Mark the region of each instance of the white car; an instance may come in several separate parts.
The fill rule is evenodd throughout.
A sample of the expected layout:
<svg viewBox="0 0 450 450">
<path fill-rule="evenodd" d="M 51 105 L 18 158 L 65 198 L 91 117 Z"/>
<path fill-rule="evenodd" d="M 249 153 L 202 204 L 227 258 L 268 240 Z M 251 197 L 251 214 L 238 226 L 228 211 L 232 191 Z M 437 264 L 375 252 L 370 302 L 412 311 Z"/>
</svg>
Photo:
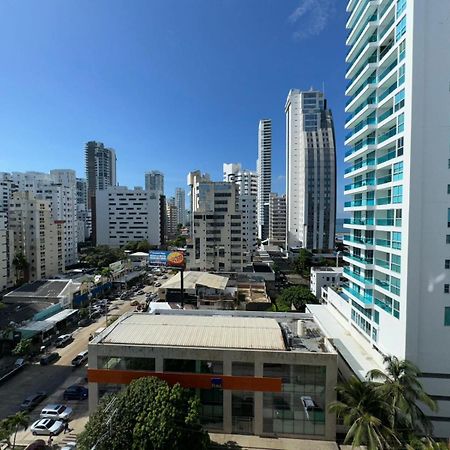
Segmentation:
<svg viewBox="0 0 450 450">
<path fill-rule="evenodd" d="M 66 421 L 70 419 L 72 415 L 72 408 L 62 404 L 48 404 L 41 410 L 40 416 L 42 419 L 47 418 Z"/>
<path fill-rule="evenodd" d="M 61 421 L 50 419 L 41 419 L 34 422 L 31 426 L 31 430 L 33 435 L 56 435 L 60 433 L 64 428 L 64 423 Z"/>
</svg>

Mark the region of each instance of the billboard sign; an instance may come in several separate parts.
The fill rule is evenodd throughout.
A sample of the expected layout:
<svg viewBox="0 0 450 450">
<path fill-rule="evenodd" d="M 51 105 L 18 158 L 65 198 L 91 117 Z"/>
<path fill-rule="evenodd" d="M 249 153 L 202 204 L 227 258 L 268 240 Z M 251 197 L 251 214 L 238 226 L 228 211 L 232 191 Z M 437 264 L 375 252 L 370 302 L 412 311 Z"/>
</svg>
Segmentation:
<svg viewBox="0 0 450 450">
<path fill-rule="evenodd" d="M 124 266 L 122 261 L 119 261 L 109 264 L 109 267 L 112 273 L 115 274 L 123 270 Z"/>
<path fill-rule="evenodd" d="M 149 265 L 154 266 L 180 267 L 180 268 L 184 267 L 185 263 L 184 253 L 180 251 L 149 251 Z"/>
</svg>

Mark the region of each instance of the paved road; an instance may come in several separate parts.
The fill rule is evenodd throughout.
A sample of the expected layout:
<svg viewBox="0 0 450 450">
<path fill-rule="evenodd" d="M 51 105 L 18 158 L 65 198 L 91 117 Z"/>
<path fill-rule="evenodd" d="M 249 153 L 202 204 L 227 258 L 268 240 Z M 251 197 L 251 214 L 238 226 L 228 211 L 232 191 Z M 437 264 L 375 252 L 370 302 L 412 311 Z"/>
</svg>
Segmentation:
<svg viewBox="0 0 450 450">
<path fill-rule="evenodd" d="M 42 366 L 38 364 L 32 364 L 26 367 L 22 371 L 0 386 L 0 419 L 17 412 L 21 403 L 25 397 L 38 391 L 44 391 L 48 392 L 48 398 L 30 412 L 30 424 L 39 418 L 40 411 L 45 404 L 63 402 L 62 394 L 67 387 L 73 384 L 83 384 L 87 386 L 85 379 L 87 375 L 87 370 L 86 366 L 74 369 L 71 365 L 71 361 L 78 353 L 87 349 L 90 334 L 96 330 L 106 325 L 106 316 L 102 317 L 88 327 L 78 328 L 73 334 L 74 340 L 64 348 L 56 349 L 61 356 L 59 360 L 50 366 Z M 73 419 L 70 423 L 70 427 L 74 429 L 72 433 L 65 435 L 61 433 L 54 441 L 59 443 L 74 440 L 77 433 L 83 429 L 88 417 L 88 401 L 65 401 L 74 411 Z M 112 306 L 117 308 L 110 311 L 107 317 L 117 316 L 136 309 L 130 305 L 130 300 L 113 302 Z M 23 444 L 31 443 L 35 438 L 29 429 L 18 434 L 17 442 Z M 145 301 L 145 295 L 132 297 L 132 300 Z M 153 292 L 154 288 L 146 286 L 144 292 Z"/>
</svg>

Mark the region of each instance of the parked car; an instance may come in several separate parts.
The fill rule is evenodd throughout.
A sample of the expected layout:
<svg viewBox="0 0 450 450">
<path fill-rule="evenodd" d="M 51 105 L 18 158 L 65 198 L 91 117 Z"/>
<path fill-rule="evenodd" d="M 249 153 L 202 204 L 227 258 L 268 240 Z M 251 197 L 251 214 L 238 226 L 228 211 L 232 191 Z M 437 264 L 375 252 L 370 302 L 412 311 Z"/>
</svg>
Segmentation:
<svg viewBox="0 0 450 450">
<path fill-rule="evenodd" d="M 43 391 L 39 391 L 32 395 L 24 399 L 24 400 L 20 406 L 20 410 L 23 411 L 30 411 L 36 406 L 43 400 L 47 397 L 47 393 Z"/>
<path fill-rule="evenodd" d="M 89 316 L 89 318 L 93 321 L 101 317 L 102 313 L 98 310 L 94 309 Z"/>
<path fill-rule="evenodd" d="M 66 442 L 62 448 L 59 450 L 75 450 L 77 449 L 77 445 L 76 442 Z"/>
<path fill-rule="evenodd" d="M 60 357 L 59 353 L 55 352 L 53 352 L 44 356 L 40 359 L 40 364 L 43 365 L 47 365 L 51 364 L 59 359 Z"/>
<path fill-rule="evenodd" d="M 139 305 L 139 301 L 138 300 L 134 300 L 130 302 L 131 307 L 132 306 L 136 306 Z"/>
<path fill-rule="evenodd" d="M 50 419 L 41 419 L 34 422 L 31 426 L 31 430 L 33 435 L 56 435 L 60 433 L 64 428 L 64 423 L 61 421 Z"/>
<path fill-rule="evenodd" d="M 164 275 L 160 278 L 164 279 L 168 279 L 168 276 L 166 275 Z"/>
<path fill-rule="evenodd" d="M 55 342 L 56 347 L 61 348 L 69 344 L 73 339 L 71 334 L 65 334 L 58 337 Z"/>
<path fill-rule="evenodd" d="M 302 396 L 301 399 L 305 413 L 306 417 L 308 420 L 312 420 L 319 419 L 318 415 L 324 419 L 324 413 L 323 409 L 319 407 L 315 401 L 309 396 Z"/>
<path fill-rule="evenodd" d="M 82 400 L 88 398 L 88 390 L 86 387 L 79 385 L 72 385 L 67 388 L 64 392 L 63 396 L 64 400 Z"/>
<path fill-rule="evenodd" d="M 89 326 L 92 322 L 93 321 L 89 318 L 83 318 L 85 319 L 81 319 L 78 323 L 79 328 L 80 327 L 84 327 Z"/>
<path fill-rule="evenodd" d="M 146 293 L 142 290 L 140 290 L 136 292 L 138 293 L 136 294 L 140 295 L 144 295 Z"/>
<path fill-rule="evenodd" d="M 155 287 L 160 287 L 161 285 L 161 283 L 160 282 L 156 282 L 155 285 Z"/>
<path fill-rule="evenodd" d="M 81 352 L 72 360 L 71 364 L 76 367 L 80 366 L 85 363 L 88 359 L 88 350 Z"/>
<path fill-rule="evenodd" d="M 68 407 L 67 405 L 59 404 L 47 404 L 42 410 L 40 414 L 40 418 L 47 418 L 59 420 L 68 421 L 71 417 L 73 412 L 72 408 Z"/>
</svg>

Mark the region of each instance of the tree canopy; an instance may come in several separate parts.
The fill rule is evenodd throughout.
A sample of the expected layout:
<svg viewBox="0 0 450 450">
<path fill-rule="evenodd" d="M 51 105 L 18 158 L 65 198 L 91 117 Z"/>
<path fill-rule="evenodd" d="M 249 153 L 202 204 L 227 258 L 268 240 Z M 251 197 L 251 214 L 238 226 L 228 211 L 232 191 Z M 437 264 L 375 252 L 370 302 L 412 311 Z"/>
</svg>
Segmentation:
<svg viewBox="0 0 450 450">
<path fill-rule="evenodd" d="M 82 261 L 91 267 L 95 267 L 99 269 L 109 266 L 112 263 L 124 259 L 124 251 L 118 248 L 114 248 L 107 246 L 98 246 L 96 247 L 91 247 L 87 249 Z"/>
<path fill-rule="evenodd" d="M 157 378 L 151 377 L 145 377 L 134 381 L 118 394 L 106 397 L 97 410 L 90 418 L 85 429 L 78 437 L 80 449 L 87 450 L 96 445 L 96 450 L 121 450 L 125 448 L 139 450 L 206 450 L 209 445 L 209 436 L 201 427 L 199 414 L 200 408 L 199 399 L 190 391 L 178 385 L 170 386 L 165 382 Z"/>
<path fill-rule="evenodd" d="M 295 309 L 299 311 L 304 312 L 306 304 L 317 304 L 318 300 L 310 291 L 308 287 L 301 285 L 297 286 L 292 286 L 282 290 L 276 301 L 278 311 L 284 312 L 291 311 L 291 305 L 295 306 Z"/>
</svg>

